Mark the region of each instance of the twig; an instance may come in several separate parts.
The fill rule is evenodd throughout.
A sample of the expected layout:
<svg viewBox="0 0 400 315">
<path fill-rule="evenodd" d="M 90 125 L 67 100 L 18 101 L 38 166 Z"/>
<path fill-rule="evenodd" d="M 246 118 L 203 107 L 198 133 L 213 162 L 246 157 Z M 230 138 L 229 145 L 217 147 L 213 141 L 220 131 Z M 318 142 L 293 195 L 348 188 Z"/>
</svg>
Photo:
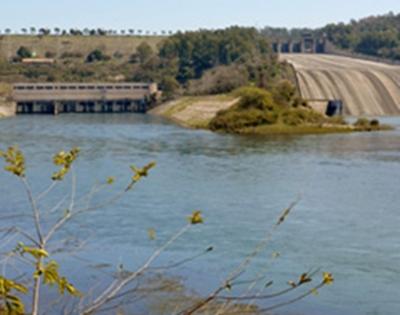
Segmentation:
<svg viewBox="0 0 400 315">
<path fill-rule="evenodd" d="M 118 294 L 121 289 L 136 278 L 138 275 L 142 274 L 159 255 L 168 247 L 180 237 L 192 226 L 188 224 L 172 237 L 162 246 L 153 253 L 145 263 L 145 264 L 132 274 L 126 278 L 122 280 L 117 280 L 112 283 L 93 303 L 93 304 L 85 309 L 82 314 L 87 315 L 91 314 L 100 308 L 117 294 Z"/>
</svg>

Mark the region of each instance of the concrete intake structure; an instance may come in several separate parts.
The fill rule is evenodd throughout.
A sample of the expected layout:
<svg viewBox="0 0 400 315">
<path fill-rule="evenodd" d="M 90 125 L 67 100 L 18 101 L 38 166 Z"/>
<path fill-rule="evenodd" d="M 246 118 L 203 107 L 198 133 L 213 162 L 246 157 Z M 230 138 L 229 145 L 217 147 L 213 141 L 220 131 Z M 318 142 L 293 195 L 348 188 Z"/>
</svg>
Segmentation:
<svg viewBox="0 0 400 315">
<path fill-rule="evenodd" d="M 313 106 L 313 100 L 339 100 L 343 101 L 344 109 L 344 114 L 355 116 L 373 116 L 400 115 L 400 66 L 346 57 L 322 54 L 281 54 L 280 58 L 287 61 L 292 64 L 296 72 L 296 76 L 301 96 L 305 99 L 310 101 L 310 105 Z"/>
<path fill-rule="evenodd" d="M 157 85 L 152 83 L 118 83 L 116 84 L 108 83 L 43 83 L 37 84 L 23 83 L 13 85 L 13 99 L 16 104 L 16 114 L 26 114 L 41 113 L 45 114 L 74 113 L 103 113 L 126 112 L 145 112 L 149 109 L 152 100 L 158 94 Z"/>
</svg>

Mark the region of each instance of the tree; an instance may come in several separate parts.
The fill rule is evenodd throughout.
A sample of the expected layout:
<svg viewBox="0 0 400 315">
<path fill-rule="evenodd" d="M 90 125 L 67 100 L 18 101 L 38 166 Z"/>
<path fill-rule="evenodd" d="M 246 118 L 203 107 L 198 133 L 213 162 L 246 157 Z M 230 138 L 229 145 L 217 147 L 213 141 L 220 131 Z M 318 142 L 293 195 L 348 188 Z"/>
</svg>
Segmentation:
<svg viewBox="0 0 400 315">
<path fill-rule="evenodd" d="M 61 29 L 57 27 L 54 28 L 54 32 L 56 35 L 60 35 Z"/>
<path fill-rule="evenodd" d="M 136 49 L 136 52 L 140 63 L 145 63 L 152 57 L 154 53 L 153 50 L 150 45 L 146 42 L 142 42 Z"/>
<path fill-rule="evenodd" d="M 5 32 L 7 35 L 11 34 L 12 30 L 10 28 L 6 28 L 5 31 Z"/>
<path fill-rule="evenodd" d="M 98 49 L 96 49 L 87 55 L 86 61 L 87 63 L 91 63 L 101 61 L 105 61 L 110 59 L 110 57 L 104 54 L 102 50 Z"/>
<path fill-rule="evenodd" d="M 109 33 L 105 30 L 100 28 L 97 29 L 97 34 L 101 36 L 104 36 L 108 34 Z"/>
<path fill-rule="evenodd" d="M 161 88 L 163 94 L 162 95 L 164 100 L 169 100 L 173 98 L 179 90 L 180 88 L 179 82 L 172 76 L 164 76 L 160 84 L 160 90 Z"/>
<path fill-rule="evenodd" d="M 22 59 L 25 58 L 30 58 L 32 57 L 32 53 L 31 50 L 30 50 L 24 46 L 21 46 L 17 51 L 17 53 L 16 53 L 18 57 Z"/>
<path fill-rule="evenodd" d="M 22 28 L 21 31 L 23 34 L 27 34 L 28 30 L 26 28 Z"/>
<path fill-rule="evenodd" d="M 39 30 L 39 34 L 45 36 L 50 34 L 51 32 L 51 30 L 47 28 L 40 28 Z"/>
<path fill-rule="evenodd" d="M 33 34 L 31 35 L 36 34 L 36 28 L 34 27 L 30 27 L 30 33 Z"/>
</svg>

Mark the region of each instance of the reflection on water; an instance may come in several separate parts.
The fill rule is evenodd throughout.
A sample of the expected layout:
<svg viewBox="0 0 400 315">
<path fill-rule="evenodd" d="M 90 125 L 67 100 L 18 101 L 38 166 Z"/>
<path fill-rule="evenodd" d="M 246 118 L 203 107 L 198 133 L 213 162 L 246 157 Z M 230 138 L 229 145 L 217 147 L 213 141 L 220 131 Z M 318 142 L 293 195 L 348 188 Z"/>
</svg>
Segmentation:
<svg viewBox="0 0 400 315">
<path fill-rule="evenodd" d="M 252 137 L 213 134 L 209 132 L 183 129 L 155 117 L 139 115 L 62 115 L 57 117 L 25 116 L 0 121 L 0 147 L 17 144 L 27 153 L 31 179 L 38 191 L 45 186 L 52 171 L 50 156 L 58 150 L 78 146 L 83 150 L 77 165 L 79 182 L 78 192 L 82 195 L 96 180 L 104 181 L 107 176 L 117 176 L 116 188 L 129 178 L 129 164 L 141 165 L 155 159 L 159 164 L 150 177 L 119 203 L 95 216 L 86 216 L 71 225 L 68 232 L 90 238 L 88 250 L 96 261 L 118 264 L 121 260 L 132 267 L 139 264 L 155 246 L 147 238 L 146 230 L 151 227 L 157 230 L 160 239 L 172 233 L 184 223 L 187 214 L 194 209 L 203 209 L 207 223 L 189 233 L 183 240 L 176 243 L 163 259 L 168 260 L 172 257 L 184 257 L 212 245 L 217 249 L 212 254 L 177 271 L 181 275 L 191 275 L 188 285 L 201 292 L 206 292 L 261 239 L 282 209 L 299 196 L 302 200 L 288 221 L 277 234 L 270 251 L 256 260 L 254 268 L 249 273 L 265 269 L 278 286 L 313 267 L 322 267 L 333 272 L 336 278 L 335 285 L 321 292 L 319 298 L 311 298 L 284 311 L 309 314 L 397 315 L 400 308 L 399 290 L 400 256 L 400 193 L 400 131 L 341 135 Z M 0 205 L 18 211 L 26 206 L 19 184 L 8 175 L 0 173 Z M 270 263 L 270 253 L 277 250 L 282 254 L 279 261 Z M 61 188 L 50 197 L 49 205 L 63 193 Z M 387 118 L 388 122 L 400 126 L 400 118 Z"/>
</svg>

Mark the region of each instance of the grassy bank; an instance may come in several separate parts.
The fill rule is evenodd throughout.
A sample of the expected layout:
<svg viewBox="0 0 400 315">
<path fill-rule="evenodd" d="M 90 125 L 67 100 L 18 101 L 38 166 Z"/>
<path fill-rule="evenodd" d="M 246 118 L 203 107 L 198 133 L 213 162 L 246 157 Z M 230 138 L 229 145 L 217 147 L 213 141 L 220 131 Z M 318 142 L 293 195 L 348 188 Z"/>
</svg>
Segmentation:
<svg viewBox="0 0 400 315">
<path fill-rule="evenodd" d="M 221 94 L 223 95 L 201 96 L 188 96 L 179 98 L 179 99 L 167 102 L 152 110 L 150 114 L 162 116 L 167 118 L 183 126 L 191 128 L 202 128 L 207 129 L 210 122 L 216 115 L 220 111 L 228 108 L 232 106 L 236 103 L 237 99 L 235 96 L 228 94 Z"/>
<path fill-rule="evenodd" d="M 370 127 L 360 128 L 353 125 L 312 125 L 294 126 L 290 126 L 283 124 L 276 124 L 272 125 L 268 125 L 253 127 L 244 128 L 237 132 L 239 134 L 271 135 L 295 135 L 318 134 L 345 133 L 357 132 L 378 131 L 392 130 L 393 127 L 386 125 L 381 125 L 378 127 Z"/>
</svg>

